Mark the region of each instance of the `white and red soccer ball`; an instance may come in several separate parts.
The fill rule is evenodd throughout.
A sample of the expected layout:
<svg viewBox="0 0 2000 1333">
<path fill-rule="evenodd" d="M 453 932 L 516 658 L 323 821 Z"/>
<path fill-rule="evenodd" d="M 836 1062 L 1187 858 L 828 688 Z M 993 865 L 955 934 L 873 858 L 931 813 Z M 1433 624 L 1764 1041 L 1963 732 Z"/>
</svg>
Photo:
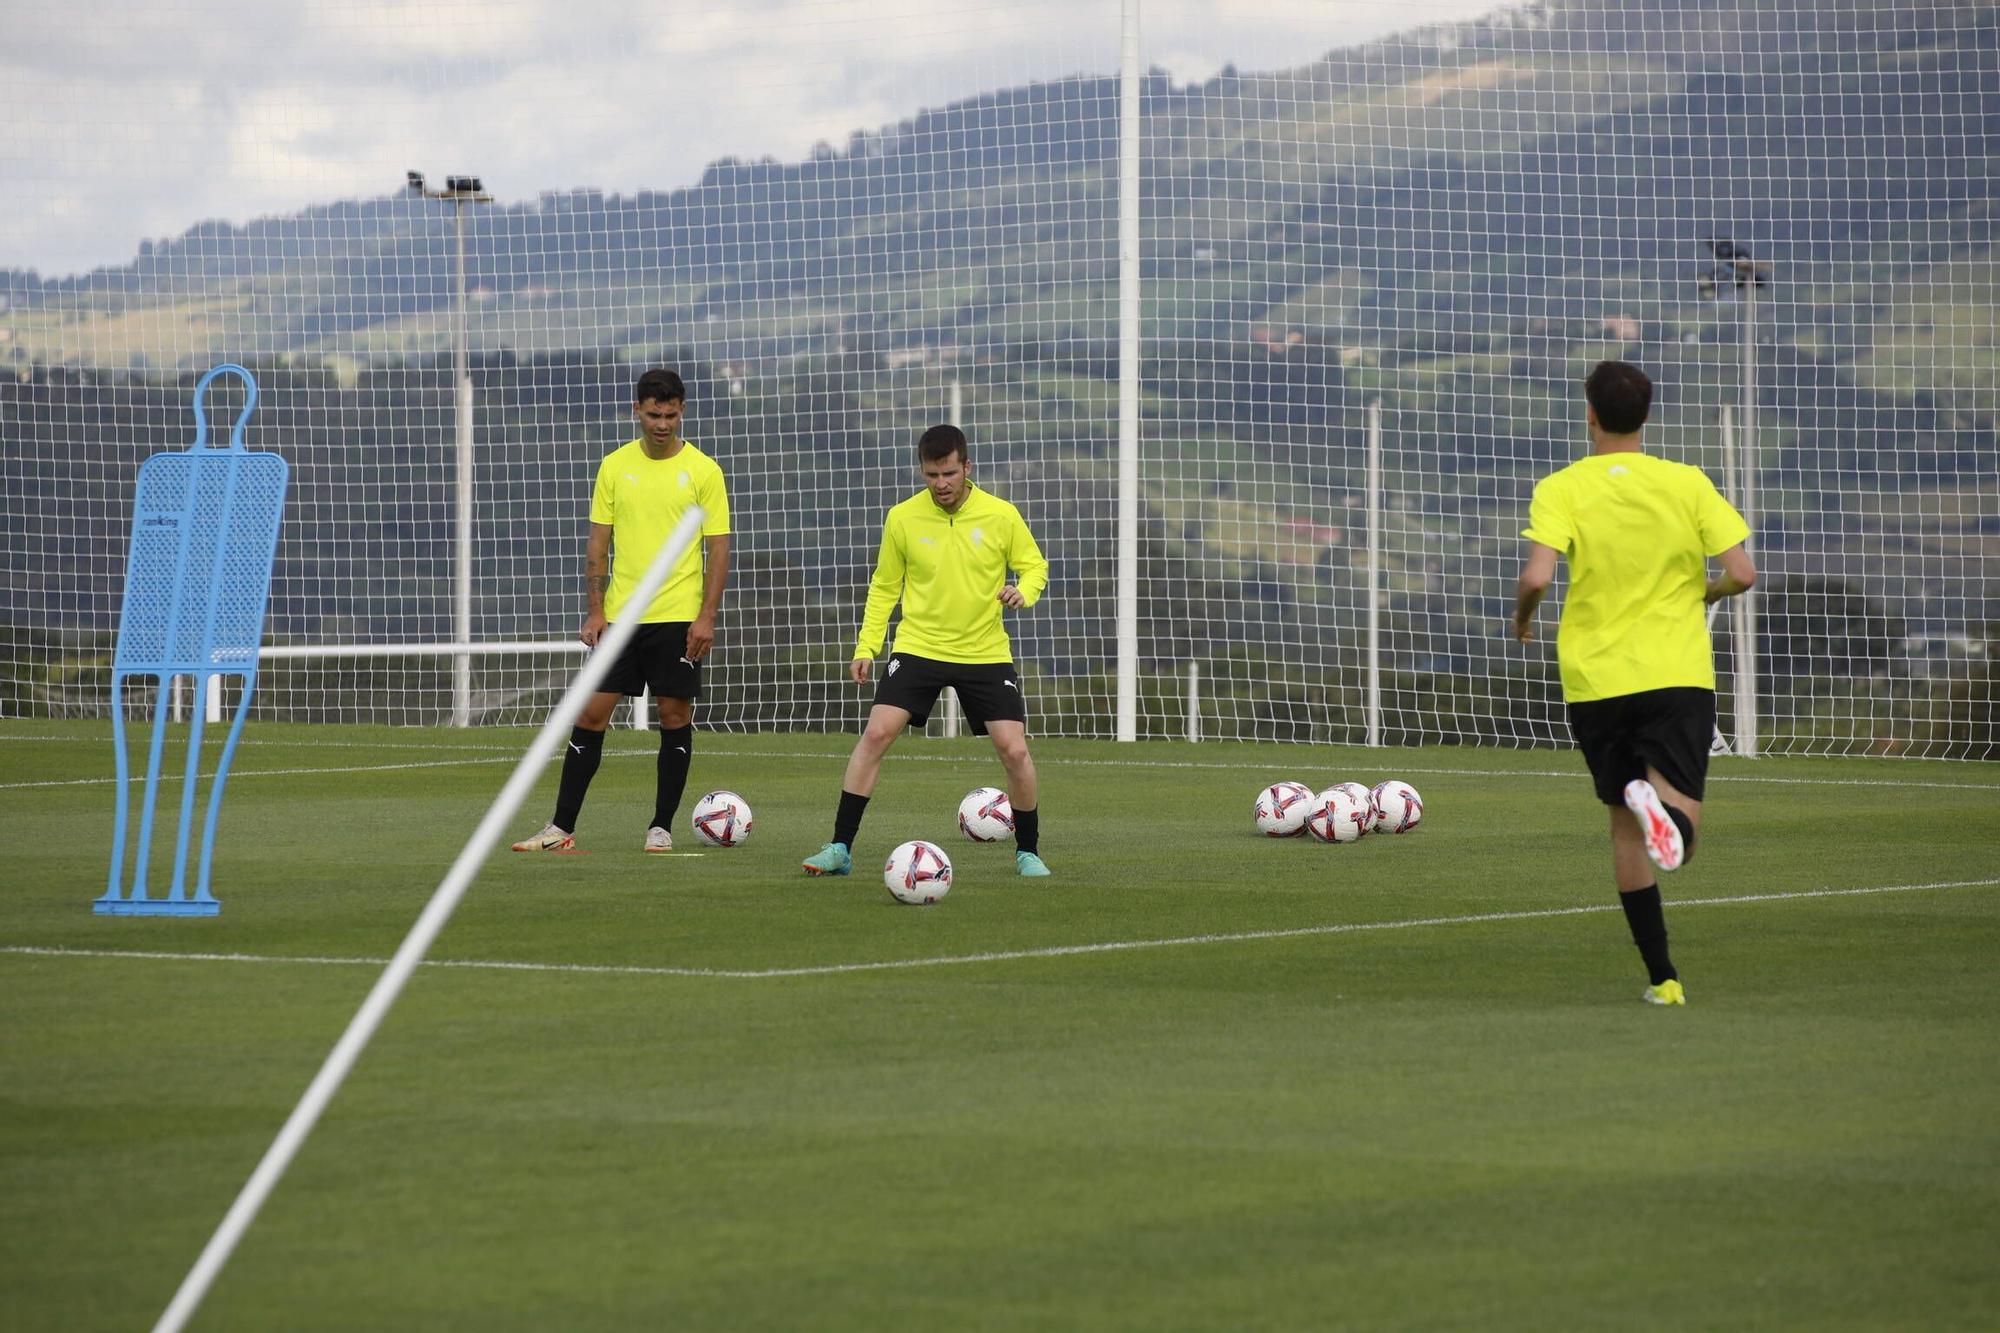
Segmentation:
<svg viewBox="0 0 2000 1333">
<path fill-rule="evenodd" d="M 952 864 L 943 850 L 935 844 L 924 840 L 911 840 L 898 845 L 888 856 L 884 869 L 884 882 L 889 892 L 897 901 L 911 905 L 925 905 L 937 902 L 950 891 L 953 873 Z"/>
<path fill-rule="evenodd" d="M 1345 792 L 1364 807 L 1370 805 L 1372 798 L 1371 788 L 1361 783 L 1352 781 L 1345 781 L 1331 785 L 1326 791 L 1339 790 Z M 1325 796 L 1324 790 L 1320 795 Z"/>
<path fill-rule="evenodd" d="M 958 824 L 962 833 L 970 840 L 984 843 L 997 841 L 1012 834 L 1015 829 L 1014 815 L 1007 794 L 999 788 L 981 787 L 973 790 L 961 802 L 958 808 Z"/>
<path fill-rule="evenodd" d="M 725 790 L 707 792 L 698 799 L 693 808 L 691 823 L 697 838 L 706 845 L 723 848 L 730 848 L 741 845 L 750 835 L 753 825 L 753 814 L 750 806 L 739 794 Z"/>
<path fill-rule="evenodd" d="M 1407 783 L 1400 780 L 1389 780 L 1376 785 L 1371 794 L 1370 830 L 1379 833 L 1409 833 L 1417 828 L 1423 816 L 1423 802 L 1417 791 Z"/>
<path fill-rule="evenodd" d="M 1253 806 L 1253 819 L 1258 830 L 1269 837 L 1290 837 L 1302 832 L 1316 805 L 1316 795 L 1304 784 L 1294 781 L 1279 781 L 1260 791 Z"/>
<path fill-rule="evenodd" d="M 1315 796 L 1315 807 L 1306 822 L 1307 831 L 1318 841 L 1332 843 L 1352 843 L 1370 831 L 1373 819 L 1373 810 L 1367 789 L 1353 783 L 1340 783 L 1329 788 Z"/>
</svg>

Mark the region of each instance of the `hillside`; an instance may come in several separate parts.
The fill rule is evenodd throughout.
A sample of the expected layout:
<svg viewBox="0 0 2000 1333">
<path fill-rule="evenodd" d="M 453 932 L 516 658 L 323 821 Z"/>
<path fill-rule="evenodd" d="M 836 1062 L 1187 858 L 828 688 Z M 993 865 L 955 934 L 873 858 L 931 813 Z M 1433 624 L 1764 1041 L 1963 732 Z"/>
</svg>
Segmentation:
<svg viewBox="0 0 2000 1333">
<path fill-rule="evenodd" d="M 1714 468 L 1717 410 L 1739 396 L 1738 306 L 1700 299 L 1706 237 L 1732 236 L 1771 267 L 1759 331 L 1761 542 L 1808 607 L 1853 606 L 1842 628 L 1885 656 L 1913 630 L 1979 636 L 2000 614 L 1995 501 L 2000 362 L 1991 186 L 1999 165 L 2000 31 L 1992 6 L 1581 1 L 1332 52 L 1302 67 L 1177 87 L 1157 73 L 1144 86 L 1144 303 L 1150 661 L 1180 661 L 1213 617 L 1256 659 L 1292 656 L 1353 626 L 1351 509 L 1367 403 L 1381 401 L 1395 446 L 1397 657 L 1412 672 L 1490 673 L 1482 597 L 1452 600 L 1505 564 L 1531 477 L 1574 446 L 1574 380 L 1594 357 L 1623 353 L 1662 373 L 1661 446 Z M 491 436 L 481 509 L 530 521 L 532 461 L 606 439 L 629 366 L 669 359 L 695 376 L 701 437 L 727 447 L 796 440 L 780 484 L 744 496 L 746 521 L 767 525 L 773 619 L 820 586 L 848 595 L 866 558 L 868 512 L 905 484 L 895 458 L 910 424 L 941 410 L 946 379 L 959 379 L 976 433 L 1000 445 L 999 471 L 1079 551 L 1103 540 L 1115 403 L 1115 78 L 1082 76 L 972 96 L 798 163 L 717 161 L 693 187 L 621 197 L 578 189 L 472 215 L 472 339 Z M 310 561 L 361 559 L 344 505 L 357 430 L 409 459 L 366 551 L 391 567 L 433 562 L 450 465 L 446 401 L 435 370 L 451 332 L 451 217 L 436 203 L 386 197 L 246 225 L 206 224 L 117 268 L 58 282 L 1 273 L 0 354 L 21 381 L 0 399 L 65 402 L 8 450 L 61 451 L 97 412 L 157 382 L 165 422 L 181 374 L 227 356 L 259 364 L 308 461 L 327 450 Z M 415 586 L 392 613 L 344 603 L 303 570 L 296 635 L 433 636 L 441 605 Z M 519 588 L 568 588 L 566 553 L 512 557 L 483 601 L 495 634 L 560 632 L 567 603 Z M 1059 588 L 1076 617 L 1036 645 L 1060 675 L 1103 659 L 1105 574 L 1082 559 Z M 1832 629 L 1779 625 L 1772 660 L 1807 664 Z M 1881 555 L 1924 550 L 1883 582 Z"/>
</svg>

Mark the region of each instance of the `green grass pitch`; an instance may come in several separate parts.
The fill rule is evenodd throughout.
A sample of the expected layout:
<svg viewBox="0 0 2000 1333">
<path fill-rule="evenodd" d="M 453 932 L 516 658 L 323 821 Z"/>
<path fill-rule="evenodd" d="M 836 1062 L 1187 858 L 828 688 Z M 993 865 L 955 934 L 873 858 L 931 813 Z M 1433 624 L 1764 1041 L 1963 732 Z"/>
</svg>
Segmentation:
<svg viewBox="0 0 2000 1333">
<path fill-rule="evenodd" d="M 757 829 L 742 849 L 663 859 L 639 851 L 652 792 L 652 737 L 614 732 L 580 831 L 585 856 L 494 855 L 433 953 L 455 965 L 423 967 L 210 1294 L 195 1326 L 219 1329 L 1106 1329 L 1991 1327 L 2000 1291 L 2000 781 L 1993 767 L 1856 760 L 1719 761 L 1697 861 L 1664 884 L 1688 1008 L 1654 1009 L 1610 885 L 1603 822 L 1574 753 L 1038 743 L 1050 881 L 1017 881 L 1008 847 L 968 844 L 952 823 L 959 795 L 998 776 L 984 742 L 909 739 L 889 758 L 851 879 L 810 881 L 796 867 L 829 830 L 846 737 L 702 735 L 689 795 L 728 786 L 754 804 Z M 112 817 L 105 723 L 0 722 L 0 802 L 9 835 L 0 944 L 0 1328 L 144 1328 L 161 1309 L 527 744 L 528 733 L 252 726 L 238 759 L 219 839 L 217 920 L 99 919 Z M 1263 782 L 1410 779 L 1428 801 L 1421 831 L 1337 848 L 1255 836 L 1248 807 Z M 930 909 L 894 905 L 875 871 L 894 841 L 939 840 L 958 868 L 950 897 Z M 510 832 L 538 827 L 554 795 L 552 770 Z"/>
</svg>

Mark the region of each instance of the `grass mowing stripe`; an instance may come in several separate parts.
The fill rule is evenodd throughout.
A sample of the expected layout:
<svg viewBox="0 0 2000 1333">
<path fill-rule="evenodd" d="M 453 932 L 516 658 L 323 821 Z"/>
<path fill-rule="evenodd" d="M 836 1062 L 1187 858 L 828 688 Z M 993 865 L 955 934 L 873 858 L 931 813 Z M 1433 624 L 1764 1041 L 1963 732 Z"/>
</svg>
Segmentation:
<svg viewBox="0 0 2000 1333">
<path fill-rule="evenodd" d="M 294 768 L 270 770 L 245 770 L 232 767 L 230 778 L 382 772 L 510 762 L 506 756 L 498 756 L 378 765 Z M 47 788 L 114 784 L 119 780 L 115 777 L 0 783 L 0 789 Z M 161 786 L 184 780 L 184 773 L 162 774 Z M 147 783 L 143 776 L 134 776 L 131 780 L 133 786 L 142 787 Z M 212 772 L 203 772 L 196 781 L 210 780 L 216 775 Z"/>
<path fill-rule="evenodd" d="M 468 757 L 392 764 L 290 768 L 270 770 L 232 769 L 231 778 L 384 772 L 507 762 L 512 752 L 469 747 L 375 747 L 300 743 L 297 748 L 411 748 L 433 753 L 463 753 Z M 1787 777 L 1711 773 L 1710 782 L 1811 786 L 2000 791 L 2000 783 Z M 1262 760 L 1213 763 L 1190 761 L 1116 760 L 1063 757 L 1058 761 L 1066 766 L 1151 770 L 1270 771 L 1271 763 Z M 747 751 L 702 748 L 701 757 L 763 759 L 847 761 L 845 756 L 829 752 Z M 116 777 L 0 783 L 0 790 L 51 788 L 116 784 Z M 961 755 L 929 755 L 905 753 L 897 755 L 897 763 L 985 763 L 989 757 L 980 753 Z M 1397 772 L 1419 776 L 1494 776 L 1493 769 L 1399 766 Z M 1509 778 L 1576 779 L 1581 769 L 1505 771 Z M 608 748 L 602 752 L 605 758 L 654 758 L 656 750 Z M 162 775 L 162 786 L 182 780 L 181 773 Z M 134 776 L 132 784 L 143 787 L 145 778 Z M 204 773 L 199 780 L 213 778 L 213 773 Z M 295 742 L 268 742 L 281 746 Z"/>
<path fill-rule="evenodd" d="M 545 963 L 531 961 L 424 959 L 419 966 L 475 970 L 728 979 L 776 979 L 1066 957 L 1115 952 L 1471 924 L 1539 920 L 1620 910 L 1617 904 L 1593 904 L 1568 907 L 1357 923 L 1347 923 L 1139 940 L 1103 942 L 940 957 L 766 969 L 679 968 L 667 966 Z M 63 947 L 0 945 L 0 953 L 21 956 L 339 966 L 383 966 L 390 960 L 379 957 L 296 956 L 127 950 L 94 950 Z M 2000 877 L 1893 885 L 1833 888 L 1672 900 L 1673 909 L 1820 899 L 2000 885 Z"/>
</svg>

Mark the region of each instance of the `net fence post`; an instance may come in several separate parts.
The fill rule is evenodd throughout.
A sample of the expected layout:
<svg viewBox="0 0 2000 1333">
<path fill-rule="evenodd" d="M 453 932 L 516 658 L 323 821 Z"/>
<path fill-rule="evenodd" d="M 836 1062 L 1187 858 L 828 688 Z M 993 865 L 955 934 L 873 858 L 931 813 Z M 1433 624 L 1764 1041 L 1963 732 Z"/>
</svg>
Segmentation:
<svg viewBox="0 0 2000 1333">
<path fill-rule="evenodd" d="M 1136 739 L 1139 440 L 1140 248 L 1139 168 L 1140 164 L 1140 0 L 1122 0 L 1118 193 L 1119 346 L 1117 516 L 1115 740 L 1126 743 Z"/>
<path fill-rule="evenodd" d="M 1382 746 L 1382 703 L 1380 661 L 1380 589 L 1382 462 L 1382 408 L 1380 399 L 1370 401 L 1367 414 L 1366 519 L 1366 701 L 1364 744 L 1369 747 Z"/>
<path fill-rule="evenodd" d="M 1752 588 L 1739 595 L 1736 612 L 1738 664 L 1737 679 L 1737 753 L 1755 758 L 1760 752 L 1758 729 L 1758 671 L 1756 595 Z M 1744 289 L 1743 311 L 1744 418 L 1740 438 L 1742 453 L 1740 468 L 1744 518 L 1754 538 L 1757 520 L 1756 472 L 1758 465 L 1756 430 L 1756 284 L 1753 280 Z"/>
<path fill-rule="evenodd" d="M 961 718 L 959 700 L 955 689 L 947 687 L 943 692 L 942 736 L 946 739 L 955 739 L 959 734 Z M 956 427 L 963 427 L 963 394 L 961 380 L 955 372 L 948 382 L 947 422 Z"/>
</svg>

